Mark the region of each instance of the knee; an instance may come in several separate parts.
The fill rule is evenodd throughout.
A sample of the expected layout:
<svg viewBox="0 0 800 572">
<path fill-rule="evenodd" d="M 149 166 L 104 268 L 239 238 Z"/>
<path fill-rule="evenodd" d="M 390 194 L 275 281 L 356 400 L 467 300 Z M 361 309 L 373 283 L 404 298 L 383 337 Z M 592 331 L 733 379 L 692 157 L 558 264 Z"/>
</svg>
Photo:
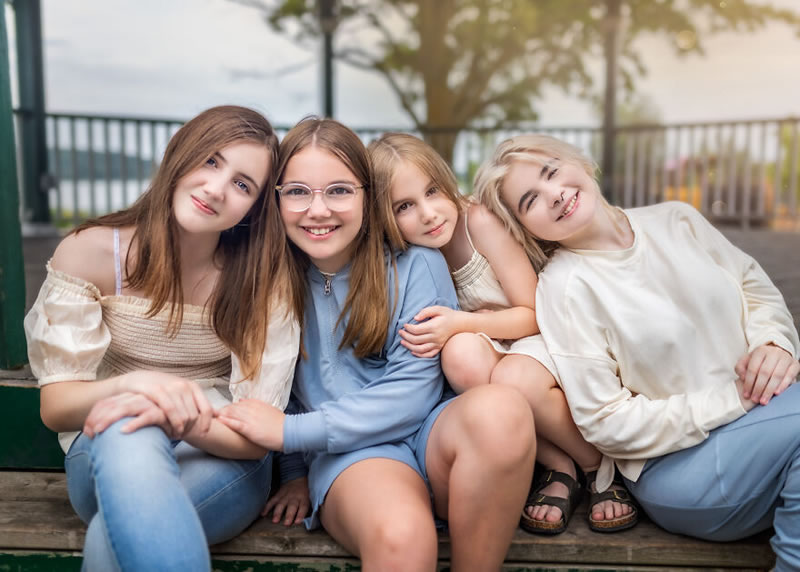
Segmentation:
<svg viewBox="0 0 800 572">
<path fill-rule="evenodd" d="M 512 354 L 501 359 L 494 368 L 491 375 L 491 384 L 511 386 L 519 390 L 526 398 L 532 407 L 544 401 L 550 390 L 557 386 L 554 377 L 541 363 L 534 359 L 526 356 Z"/>
<path fill-rule="evenodd" d="M 441 356 L 442 368 L 445 375 L 452 388 L 458 393 L 462 393 L 468 389 L 481 385 L 488 384 L 491 371 L 493 366 L 492 353 L 486 341 L 480 336 L 470 333 L 459 333 L 450 338 L 442 349 Z"/>
<path fill-rule="evenodd" d="M 374 526 L 372 537 L 367 543 L 366 550 L 362 551 L 361 557 L 364 569 L 375 570 L 415 570 L 434 569 L 437 558 L 437 538 L 432 513 L 419 514 L 419 511 L 405 511 L 400 508 Z"/>
<path fill-rule="evenodd" d="M 475 390 L 474 394 L 464 408 L 464 431 L 484 457 L 514 465 L 530 457 L 535 445 L 534 419 L 530 407 L 521 393 L 512 387 L 497 385 L 490 385 Z"/>
</svg>

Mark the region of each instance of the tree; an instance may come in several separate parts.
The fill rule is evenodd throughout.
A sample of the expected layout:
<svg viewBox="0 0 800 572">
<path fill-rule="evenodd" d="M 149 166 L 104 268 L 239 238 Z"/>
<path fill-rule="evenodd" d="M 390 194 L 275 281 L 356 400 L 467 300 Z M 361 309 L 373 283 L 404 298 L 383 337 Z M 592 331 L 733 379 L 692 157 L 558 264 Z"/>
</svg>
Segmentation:
<svg viewBox="0 0 800 572">
<path fill-rule="evenodd" d="M 338 25 L 334 57 L 352 66 L 382 74 L 411 120 L 446 159 L 450 160 L 457 131 L 467 126 L 495 126 L 537 119 L 535 103 L 547 86 L 590 96 L 595 88 L 589 71 L 591 63 L 602 57 L 603 42 L 607 32 L 605 3 L 594 0 L 375 0 L 338 0 Z M 623 36 L 620 48 L 620 76 L 625 88 L 632 91 L 634 78 L 646 71 L 632 43 L 644 33 L 664 33 L 679 53 L 703 53 L 701 37 L 724 30 L 754 31 L 773 21 L 782 21 L 800 30 L 800 14 L 747 0 L 622 0 Z M 321 35 L 316 0 L 230 0 L 259 10 L 272 28 L 291 37 L 296 43 L 310 45 Z"/>
</svg>

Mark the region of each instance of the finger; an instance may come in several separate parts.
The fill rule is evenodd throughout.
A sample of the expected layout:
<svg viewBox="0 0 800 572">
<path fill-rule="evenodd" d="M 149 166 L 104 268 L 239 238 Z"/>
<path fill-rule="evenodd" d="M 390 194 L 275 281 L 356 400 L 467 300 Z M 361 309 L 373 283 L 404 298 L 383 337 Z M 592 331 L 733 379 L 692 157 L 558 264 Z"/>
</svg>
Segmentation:
<svg viewBox="0 0 800 572">
<path fill-rule="evenodd" d="M 298 504 L 296 500 L 294 500 L 287 504 L 283 522 L 285 526 L 289 526 L 293 524 L 297 516 L 298 510 Z"/>
<path fill-rule="evenodd" d="M 793 362 L 787 369 L 778 387 L 775 392 L 775 395 L 779 395 L 795 381 L 800 370 L 800 363 L 793 360 Z"/>
<path fill-rule="evenodd" d="M 207 434 L 210 429 L 214 415 L 214 411 L 205 393 L 201 387 L 195 383 L 191 384 L 195 406 L 198 412 L 198 418 L 196 422 L 198 432 L 202 435 Z"/>
<path fill-rule="evenodd" d="M 266 503 L 261 512 L 261 516 L 266 516 L 273 508 L 277 503 L 279 498 L 276 494 L 268 499 Z"/>
<path fill-rule="evenodd" d="M 754 384 L 755 384 L 756 378 L 764 359 L 764 353 L 761 348 L 757 348 L 751 355 L 744 378 L 743 391 L 743 396 L 746 398 L 751 398 Z"/>
<path fill-rule="evenodd" d="M 775 364 L 771 356 L 766 356 L 759 369 L 756 375 L 751 394 L 751 401 L 764 404 L 763 400 L 767 397 L 766 392 L 768 384 L 773 375 Z"/>
<path fill-rule="evenodd" d="M 434 329 L 434 325 L 429 321 L 418 324 L 405 324 L 400 332 L 404 331 L 408 334 L 413 335 L 423 335 L 430 334 Z"/>
<path fill-rule="evenodd" d="M 300 524 L 308 513 L 310 508 L 310 503 L 307 497 L 301 502 L 300 506 L 300 510 L 298 510 L 294 523 L 295 524 Z"/>
<path fill-rule="evenodd" d="M 744 380 L 747 368 L 748 363 L 750 358 L 750 353 L 745 353 L 737 362 L 734 369 L 736 374 L 740 379 Z"/>
<path fill-rule="evenodd" d="M 280 522 L 282 518 L 286 508 L 286 499 L 282 497 L 274 506 L 272 522 L 276 524 Z"/>
<path fill-rule="evenodd" d="M 414 320 L 420 322 L 429 318 L 442 314 L 442 306 L 430 306 L 423 309 L 414 316 Z"/>
<path fill-rule="evenodd" d="M 400 344 L 407 349 L 414 355 L 418 357 L 417 355 L 424 346 L 419 345 L 410 343 L 404 340 L 400 340 Z"/>
<path fill-rule="evenodd" d="M 121 430 L 122 433 L 132 433 L 143 427 L 156 425 L 158 426 L 162 426 L 166 420 L 166 418 L 161 410 L 154 406 L 154 407 L 143 412 L 132 420 L 124 425 Z"/>
<path fill-rule="evenodd" d="M 441 349 L 442 348 L 436 347 L 435 348 L 416 357 L 427 358 L 431 358 L 435 357 L 440 353 Z"/>
</svg>

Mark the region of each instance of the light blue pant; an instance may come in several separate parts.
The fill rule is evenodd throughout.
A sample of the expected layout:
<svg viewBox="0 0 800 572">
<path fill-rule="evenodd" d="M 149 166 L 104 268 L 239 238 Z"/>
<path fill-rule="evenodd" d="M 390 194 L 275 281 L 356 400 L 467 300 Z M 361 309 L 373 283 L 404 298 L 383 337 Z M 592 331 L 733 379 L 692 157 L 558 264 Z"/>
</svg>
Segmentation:
<svg viewBox="0 0 800 572">
<path fill-rule="evenodd" d="M 181 441 L 171 441 L 159 427 L 146 427 L 127 435 L 119 431 L 128 419 L 122 419 L 93 439 L 81 434 L 72 445 L 65 460 L 69 496 L 76 513 L 89 525 L 85 541 L 83 571 L 157 571 L 162 570 L 199 571 L 211 569 L 208 545 L 224 541 L 238 534 L 256 519 L 268 495 L 272 469 L 272 455 L 253 461 L 241 461 L 218 458 Z"/>
<path fill-rule="evenodd" d="M 777 557 L 776 570 L 781 571 L 800 571 L 800 384 L 795 384 L 765 406 L 758 406 L 742 417 L 711 432 L 705 441 L 691 448 L 649 460 L 637 482 L 625 481 L 629 489 L 653 521 L 667 530 L 709 540 L 726 541 L 739 539 L 774 526 L 775 532 L 771 542 Z"/>
</svg>

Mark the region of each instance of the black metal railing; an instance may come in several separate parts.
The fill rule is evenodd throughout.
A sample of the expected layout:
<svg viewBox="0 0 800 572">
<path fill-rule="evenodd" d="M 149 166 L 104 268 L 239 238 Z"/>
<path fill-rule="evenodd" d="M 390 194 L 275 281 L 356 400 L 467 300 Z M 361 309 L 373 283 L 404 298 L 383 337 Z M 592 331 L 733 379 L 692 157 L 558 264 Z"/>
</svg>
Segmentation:
<svg viewBox="0 0 800 572">
<path fill-rule="evenodd" d="M 608 193 L 613 203 L 628 208 L 668 200 L 682 200 L 693 204 L 714 222 L 739 224 L 743 227 L 768 224 L 784 228 L 797 227 L 800 181 L 800 118 L 744 120 L 662 125 L 641 125 L 618 127 L 615 131 L 615 162 Z M 46 116 L 49 167 L 52 174 L 44 184 L 53 221 L 58 226 L 71 226 L 89 217 L 116 210 L 132 203 L 147 187 L 151 175 L 162 155 L 169 139 L 182 123 L 180 119 L 53 113 Z M 452 164 L 464 192 L 470 192 L 474 171 L 501 140 L 518 133 L 531 132 L 547 133 L 572 143 L 599 162 L 602 155 L 602 129 L 591 127 L 550 127 L 524 125 L 501 129 L 469 128 L 457 130 L 438 129 L 435 134 L 455 135 Z M 355 129 L 366 143 L 379 136 L 386 128 Z M 277 130 L 281 136 L 288 128 L 280 125 Z M 21 202 L 25 214 L 25 196 Z"/>
</svg>

